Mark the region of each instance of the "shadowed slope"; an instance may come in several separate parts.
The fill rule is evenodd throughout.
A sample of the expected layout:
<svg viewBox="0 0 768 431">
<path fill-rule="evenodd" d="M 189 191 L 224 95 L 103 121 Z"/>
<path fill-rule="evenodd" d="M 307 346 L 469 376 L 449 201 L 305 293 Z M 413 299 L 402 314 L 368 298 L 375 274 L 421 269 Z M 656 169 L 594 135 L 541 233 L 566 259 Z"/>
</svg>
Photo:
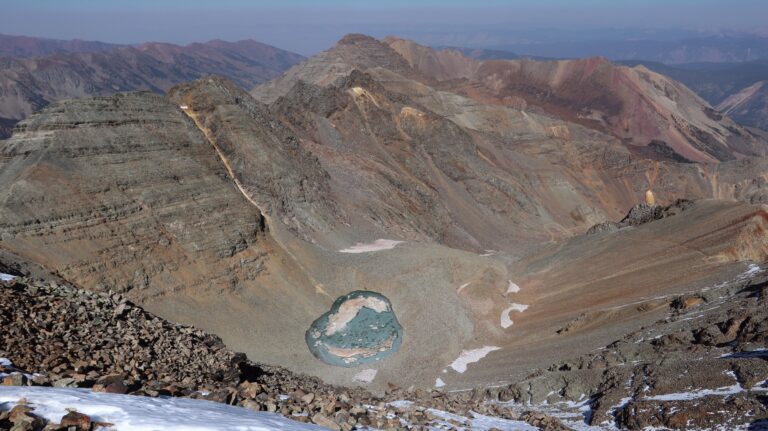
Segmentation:
<svg viewBox="0 0 768 431">
<path fill-rule="evenodd" d="M 744 124 L 764 129 L 768 129 L 768 81 L 760 81 L 726 98 L 722 103 L 718 105 L 718 109 L 738 120 Z"/>
</svg>

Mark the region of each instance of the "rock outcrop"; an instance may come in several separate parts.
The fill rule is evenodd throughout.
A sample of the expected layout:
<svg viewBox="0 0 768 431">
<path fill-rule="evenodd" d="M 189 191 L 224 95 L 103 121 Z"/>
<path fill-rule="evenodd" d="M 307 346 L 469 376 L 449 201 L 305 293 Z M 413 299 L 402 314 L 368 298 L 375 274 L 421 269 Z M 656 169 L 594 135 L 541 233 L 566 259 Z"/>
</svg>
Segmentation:
<svg viewBox="0 0 768 431">
<path fill-rule="evenodd" d="M 249 94 L 229 81 L 218 77 L 211 77 L 186 85 L 175 87 L 169 93 L 169 97 L 184 108 L 184 112 L 189 116 L 226 161 L 233 175 L 263 212 L 295 233 L 309 240 L 311 231 L 329 231 L 331 226 L 344 220 L 329 195 L 328 174 L 323 170 L 318 161 L 285 126 L 274 118 L 265 106 L 252 99 Z"/>
<path fill-rule="evenodd" d="M 618 339 L 590 354 L 558 361 L 510 387 L 496 396 L 536 405 L 547 404 L 555 406 L 582 402 L 590 411 L 585 417 L 588 424 L 599 427 L 638 430 L 650 427 L 678 429 L 706 429 L 714 427 L 759 427 L 768 417 L 768 410 L 762 400 L 768 388 L 764 330 L 768 320 L 765 304 L 765 271 L 757 266 L 752 266 L 732 279 L 664 300 L 658 320 Z M 654 307 L 650 301 L 637 307 Z"/>
<path fill-rule="evenodd" d="M 0 246 L 54 271 L 66 279 L 96 289 L 128 293 L 132 299 L 142 299 L 177 291 L 194 290 L 214 292 L 222 287 L 213 281 L 224 277 L 234 289 L 242 279 L 254 279 L 263 269 L 266 256 L 260 241 L 266 230 L 263 214 L 244 199 L 228 179 L 226 171 L 204 136 L 181 110 L 163 97 L 149 93 L 134 94 L 59 103 L 20 124 L 13 138 L 4 142 L 0 151 L 0 181 L 4 184 L 0 209 Z"/>
<path fill-rule="evenodd" d="M 694 204 L 692 201 L 681 199 L 671 205 L 664 207 L 646 203 L 638 204 L 632 207 L 625 217 L 618 222 L 605 222 L 597 224 L 589 229 L 586 233 L 588 235 L 604 232 L 614 232 L 625 227 L 637 226 L 667 217 L 679 214 Z"/>
</svg>

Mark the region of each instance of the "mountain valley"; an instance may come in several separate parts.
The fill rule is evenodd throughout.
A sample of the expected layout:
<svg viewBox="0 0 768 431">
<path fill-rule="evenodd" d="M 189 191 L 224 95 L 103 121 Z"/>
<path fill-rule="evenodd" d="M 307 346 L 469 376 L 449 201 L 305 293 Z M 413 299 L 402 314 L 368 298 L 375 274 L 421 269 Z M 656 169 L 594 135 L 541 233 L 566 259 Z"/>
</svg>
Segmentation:
<svg viewBox="0 0 768 431">
<path fill-rule="evenodd" d="M 326 51 L 307 59 L 254 42 L 201 44 L 192 50 L 211 62 L 185 69 L 188 48 L 156 44 L 8 61 L 6 70 L 24 70 L 0 83 L 7 91 L 51 62 L 67 83 L 89 83 L 1 98 L 4 118 L 20 120 L 0 147 L 0 272 L 10 276 L 0 322 L 18 329 L 40 288 L 55 304 L 105 302 L 104 324 L 122 332 L 124 315 L 165 322 L 163 332 L 182 335 L 186 347 L 223 371 L 194 380 L 158 359 L 155 376 L 132 366 L 122 371 L 101 362 L 99 373 L 126 373 L 131 393 L 164 395 L 170 382 L 187 385 L 183 395 L 245 406 L 336 429 L 450 425 L 458 429 L 645 429 L 649 427 L 758 429 L 768 419 L 765 290 L 768 249 L 768 138 L 730 119 L 728 108 L 714 107 L 679 82 L 641 66 L 620 66 L 604 60 L 474 59 L 452 49 L 433 49 L 402 38 L 350 34 Z M 72 64 L 98 65 L 102 55 L 110 65 L 152 58 L 153 66 L 120 67 L 124 76 L 99 71 L 102 81 L 69 78 Z M 51 373 L 33 350 L 21 351 L 5 340 L 0 354 L 28 373 Z M 478 415 L 509 421 L 481 428 Z M 256 364 L 267 368 L 257 379 L 243 371 Z M 98 381 L 93 377 L 71 385 L 91 389 Z M 266 61 L 244 60 L 247 52 Z M 50 336 L 45 325 L 34 334 Z"/>
</svg>

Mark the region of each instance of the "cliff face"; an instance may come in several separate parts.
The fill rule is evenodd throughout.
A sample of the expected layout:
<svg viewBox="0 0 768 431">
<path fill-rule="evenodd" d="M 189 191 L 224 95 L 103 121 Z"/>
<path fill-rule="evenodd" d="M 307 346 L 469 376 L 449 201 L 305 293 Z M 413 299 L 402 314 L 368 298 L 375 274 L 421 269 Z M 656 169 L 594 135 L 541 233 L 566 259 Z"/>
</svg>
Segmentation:
<svg viewBox="0 0 768 431">
<path fill-rule="evenodd" d="M 170 290 L 213 289 L 217 278 L 224 277 L 236 286 L 240 279 L 256 278 L 264 259 L 260 239 L 265 233 L 264 219 L 258 209 L 247 203 L 227 179 L 226 172 L 205 138 L 186 115 L 162 97 L 147 93 L 57 103 L 21 124 L 14 137 L 3 143 L 0 162 L 0 180 L 3 184 L 0 214 L 3 247 L 44 265 L 67 279 L 82 285 L 128 292 L 135 298 L 147 298 Z M 214 266 L 203 262 L 216 260 L 232 263 Z"/>
<path fill-rule="evenodd" d="M 231 82 L 216 76 L 173 88 L 169 93 L 170 98 L 185 107 L 184 111 L 196 124 L 229 165 L 233 175 L 252 199 L 266 214 L 304 238 L 312 231 L 328 232 L 331 226 L 341 221 L 342 216 L 329 196 L 328 175 L 321 167 L 318 161 L 287 128 L 273 117 L 265 106 L 252 99 L 249 94 Z"/>
</svg>

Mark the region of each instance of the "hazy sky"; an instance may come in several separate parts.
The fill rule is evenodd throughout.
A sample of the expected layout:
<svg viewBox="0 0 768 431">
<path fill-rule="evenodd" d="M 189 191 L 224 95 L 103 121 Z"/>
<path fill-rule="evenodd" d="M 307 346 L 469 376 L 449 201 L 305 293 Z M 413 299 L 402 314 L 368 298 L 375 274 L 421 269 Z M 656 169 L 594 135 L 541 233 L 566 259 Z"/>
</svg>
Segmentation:
<svg viewBox="0 0 768 431">
<path fill-rule="evenodd" d="M 252 38 L 304 54 L 311 54 L 327 48 L 347 32 L 360 32 L 378 36 L 396 34 L 435 44 L 474 45 L 491 45 L 503 38 L 545 37 L 550 34 L 559 37 L 571 37 L 585 30 L 606 29 L 651 29 L 713 31 L 722 29 L 748 31 L 768 26 L 768 0 L 417 0 L 383 0 L 379 1 L 351 0 L 284 0 L 280 1 L 236 0 L 0 0 L 0 33 L 68 39 L 75 38 L 123 43 L 158 41 L 181 43 L 214 39 L 234 40 Z M 532 29 L 552 29 L 551 33 L 540 30 L 534 33 L 523 32 Z M 658 37 L 677 33 L 659 33 Z"/>
</svg>

